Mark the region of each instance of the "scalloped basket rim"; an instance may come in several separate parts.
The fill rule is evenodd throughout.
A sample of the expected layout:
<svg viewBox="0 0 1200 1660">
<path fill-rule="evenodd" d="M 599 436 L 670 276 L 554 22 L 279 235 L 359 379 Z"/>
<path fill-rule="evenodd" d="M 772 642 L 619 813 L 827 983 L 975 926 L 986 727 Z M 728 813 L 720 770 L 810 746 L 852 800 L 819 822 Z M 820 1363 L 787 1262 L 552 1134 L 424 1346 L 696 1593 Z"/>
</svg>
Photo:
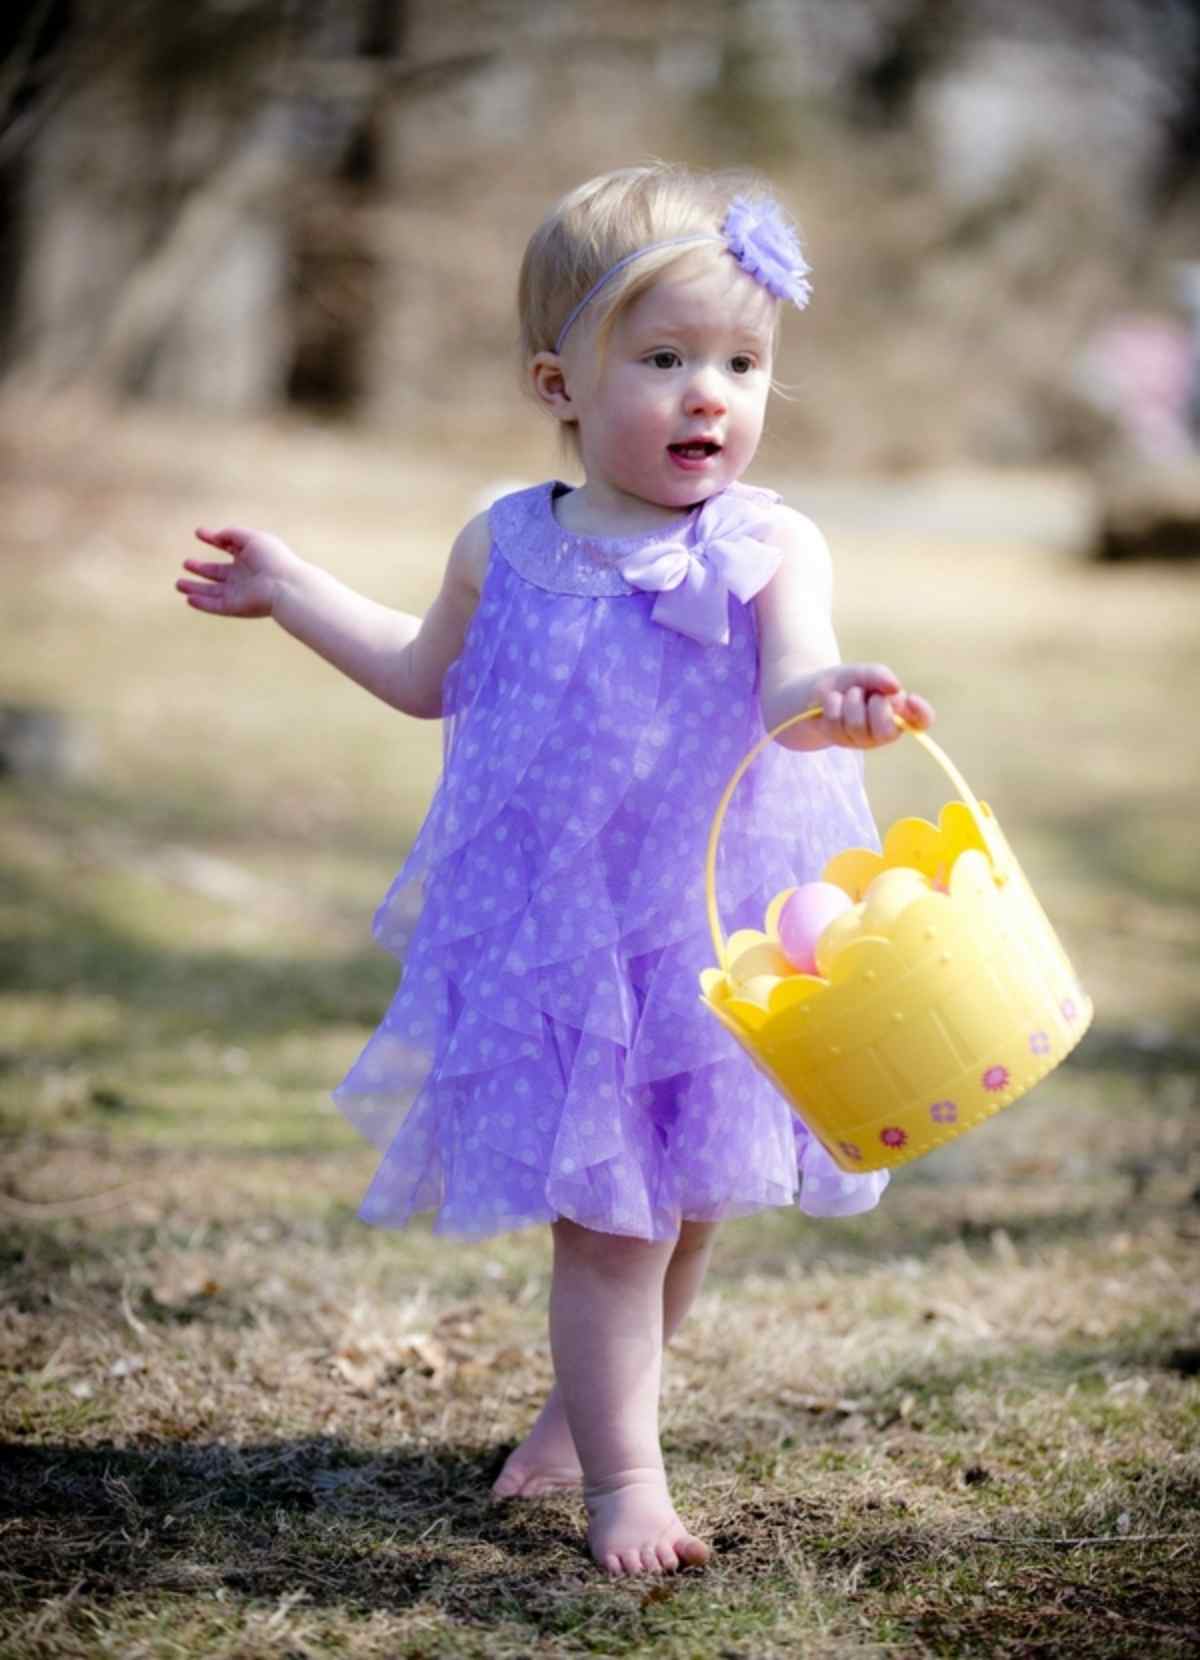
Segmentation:
<svg viewBox="0 0 1200 1660">
<path fill-rule="evenodd" d="M 701 1000 L 713 1008 L 718 1004 L 714 993 L 723 982 L 729 986 L 726 995 L 720 998 L 720 1007 L 729 1011 L 731 1004 L 754 1012 L 753 1024 L 747 1024 L 747 1030 L 758 1032 L 768 1019 L 814 997 L 840 989 L 871 972 L 888 973 L 902 966 L 901 941 L 931 922 L 941 922 L 946 906 L 954 906 L 955 923 L 962 926 L 964 905 L 974 905 L 982 894 L 996 891 L 1002 884 L 988 852 L 972 847 L 962 849 L 949 873 L 949 892 L 933 891 L 915 896 L 892 920 L 886 931 L 858 935 L 841 946 L 831 959 L 829 976 L 811 976 L 797 972 L 781 977 L 766 1006 L 740 995 L 729 970 L 707 968 L 701 972 Z M 755 930 L 742 929 L 727 941 L 727 953 L 735 940 L 753 937 L 754 943 L 745 945 L 736 957 L 774 942 Z M 799 982 L 811 988 L 802 996 L 782 990 Z"/>
<path fill-rule="evenodd" d="M 854 901 L 871 879 L 849 885 L 838 873 L 856 867 L 870 869 L 873 876 L 887 869 L 902 868 L 920 869 L 910 859 L 914 841 L 931 849 L 929 861 L 936 872 L 937 861 L 933 854 L 939 841 L 945 844 L 941 850 L 949 855 L 948 875 L 962 853 L 973 850 L 982 852 L 995 863 L 986 838 L 977 825 L 973 809 L 964 801 L 954 798 L 942 804 L 936 823 L 919 815 L 910 815 L 894 821 L 886 832 L 880 850 L 856 846 L 846 848 L 828 860 L 821 878 L 843 888 Z M 996 816 L 986 801 L 980 800 L 979 805 L 992 833 L 1002 835 Z M 974 832 L 968 838 L 962 834 L 966 828 Z"/>
</svg>

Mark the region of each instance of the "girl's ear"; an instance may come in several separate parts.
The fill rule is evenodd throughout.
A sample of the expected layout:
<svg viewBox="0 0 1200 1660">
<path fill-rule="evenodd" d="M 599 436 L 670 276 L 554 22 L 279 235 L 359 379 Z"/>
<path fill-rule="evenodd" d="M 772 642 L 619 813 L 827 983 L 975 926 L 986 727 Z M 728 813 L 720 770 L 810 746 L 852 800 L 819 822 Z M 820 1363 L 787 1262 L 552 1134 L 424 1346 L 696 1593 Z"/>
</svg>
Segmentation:
<svg viewBox="0 0 1200 1660">
<path fill-rule="evenodd" d="M 565 423 L 574 423 L 577 419 L 577 413 L 567 388 L 562 358 L 556 353 L 543 351 L 536 354 L 530 362 L 529 373 L 535 395 L 545 408 L 557 419 Z"/>
</svg>

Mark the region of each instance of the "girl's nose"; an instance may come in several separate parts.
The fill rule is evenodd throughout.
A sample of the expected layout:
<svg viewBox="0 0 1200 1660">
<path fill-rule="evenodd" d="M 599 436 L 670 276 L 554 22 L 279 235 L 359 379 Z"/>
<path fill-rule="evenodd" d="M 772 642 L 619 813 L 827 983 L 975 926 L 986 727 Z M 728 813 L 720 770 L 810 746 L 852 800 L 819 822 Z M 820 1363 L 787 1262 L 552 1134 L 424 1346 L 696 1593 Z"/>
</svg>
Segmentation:
<svg viewBox="0 0 1200 1660">
<path fill-rule="evenodd" d="M 685 409 L 688 414 L 706 413 L 719 415 L 725 413 L 725 402 L 724 391 L 719 374 L 712 370 L 700 370 L 692 377 L 685 395 Z"/>
</svg>

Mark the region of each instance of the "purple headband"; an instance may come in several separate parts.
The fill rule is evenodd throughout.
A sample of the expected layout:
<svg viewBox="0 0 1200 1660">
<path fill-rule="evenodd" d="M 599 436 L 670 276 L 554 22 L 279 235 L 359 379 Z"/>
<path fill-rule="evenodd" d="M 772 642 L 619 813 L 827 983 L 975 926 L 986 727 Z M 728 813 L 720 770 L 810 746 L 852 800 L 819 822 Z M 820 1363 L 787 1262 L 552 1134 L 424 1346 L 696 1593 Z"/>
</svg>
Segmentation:
<svg viewBox="0 0 1200 1660">
<path fill-rule="evenodd" d="M 810 268 L 804 258 L 795 231 L 771 196 L 752 198 L 740 196 L 731 201 L 720 234 L 699 232 L 644 246 L 623 257 L 607 270 L 570 311 L 555 342 L 555 353 L 561 352 L 570 329 L 594 297 L 626 266 L 650 252 L 677 246 L 702 243 L 722 243 L 746 272 L 778 298 L 792 301 L 801 310 L 811 298 Z"/>
</svg>

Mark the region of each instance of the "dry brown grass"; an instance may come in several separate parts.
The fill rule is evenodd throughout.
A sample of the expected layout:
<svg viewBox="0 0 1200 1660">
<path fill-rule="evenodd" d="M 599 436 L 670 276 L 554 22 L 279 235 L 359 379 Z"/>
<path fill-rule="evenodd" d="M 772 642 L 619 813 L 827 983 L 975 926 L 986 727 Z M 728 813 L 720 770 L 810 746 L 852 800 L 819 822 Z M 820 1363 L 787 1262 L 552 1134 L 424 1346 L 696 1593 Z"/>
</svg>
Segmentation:
<svg viewBox="0 0 1200 1660">
<path fill-rule="evenodd" d="M 545 1239 L 535 1232 L 470 1247 L 362 1228 L 352 1212 L 374 1162 L 325 1099 L 388 996 L 392 968 L 367 943 L 366 920 L 414 824 L 437 764 L 437 731 L 400 722 L 261 629 L 217 626 L 175 607 L 169 585 L 192 523 L 223 515 L 272 523 L 381 597 L 423 604 L 448 532 L 493 473 L 536 476 L 530 447 L 483 466 L 310 432 L 189 428 L 77 409 L 2 424 L 14 468 L 0 489 L 10 571 L 0 696 L 49 700 L 77 716 L 95 747 L 95 767 L 68 787 L 9 781 L 0 800 L 0 1109 L 4 1114 L 0 1654 L 25 1657 L 490 1656 L 1186 1656 L 1200 1645 L 1200 1331 L 1195 938 L 1200 901 L 1181 739 L 1197 687 L 1194 577 L 1184 570 L 1089 570 L 1071 554 L 1085 508 L 1073 479 L 979 477 L 803 490 L 839 548 L 843 647 L 892 659 L 939 700 L 944 744 L 997 811 L 1099 1003 L 1098 1033 L 1026 1103 L 900 1175 L 878 1213 L 833 1225 L 779 1212 L 726 1228 L 710 1285 L 672 1355 L 664 1408 L 664 1438 L 684 1514 L 718 1546 L 712 1570 L 658 1587 L 607 1585 L 589 1569 L 574 1501 L 490 1508 L 487 1483 L 547 1387 Z M 902 751 L 872 762 L 882 816 L 937 804 L 942 788 Z"/>
</svg>

